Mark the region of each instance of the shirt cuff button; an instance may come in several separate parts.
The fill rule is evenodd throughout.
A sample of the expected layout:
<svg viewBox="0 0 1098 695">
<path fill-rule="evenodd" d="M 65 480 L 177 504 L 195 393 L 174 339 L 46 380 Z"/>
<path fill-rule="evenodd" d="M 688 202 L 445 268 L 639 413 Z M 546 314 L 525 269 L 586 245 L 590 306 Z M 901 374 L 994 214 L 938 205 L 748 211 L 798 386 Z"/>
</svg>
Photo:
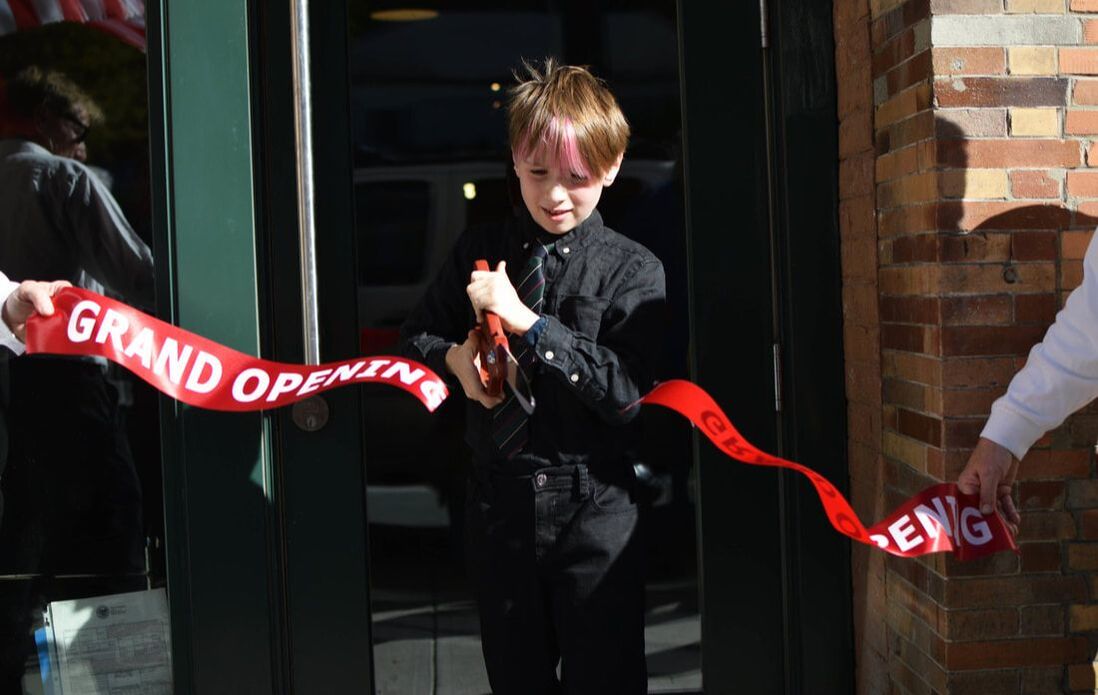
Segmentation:
<svg viewBox="0 0 1098 695">
<path fill-rule="evenodd" d="M 548 360 L 552 360 L 554 357 L 554 352 L 552 351 L 546 351 L 544 354 L 545 359 Z"/>
<path fill-rule="evenodd" d="M 571 374 L 569 378 L 570 378 L 571 382 L 575 383 L 579 381 L 579 377 L 578 373 L 574 373 L 572 374 Z"/>
</svg>

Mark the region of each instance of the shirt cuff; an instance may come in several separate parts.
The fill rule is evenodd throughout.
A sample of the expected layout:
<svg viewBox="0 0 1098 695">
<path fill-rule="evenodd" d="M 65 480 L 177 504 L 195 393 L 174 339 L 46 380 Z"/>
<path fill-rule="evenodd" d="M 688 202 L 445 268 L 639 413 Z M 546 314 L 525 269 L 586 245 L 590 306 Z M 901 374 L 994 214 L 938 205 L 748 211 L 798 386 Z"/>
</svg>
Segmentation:
<svg viewBox="0 0 1098 695">
<path fill-rule="evenodd" d="M 523 338 L 528 345 L 532 347 L 536 346 L 539 337 L 544 330 L 548 322 L 544 316 L 540 316 L 536 322 L 524 333 Z"/>
<path fill-rule="evenodd" d="M 1020 461 L 1039 438 L 1045 434 L 1042 426 L 1033 422 L 1013 411 L 1008 406 L 997 402 L 993 404 L 991 414 L 982 431 L 980 436 L 996 443 L 1009 450 Z"/>
<path fill-rule="evenodd" d="M 4 321 L 0 320 L 0 345 L 6 347 L 17 355 L 23 354 L 25 348 L 24 344 L 18 340 Z M 0 284 L 0 306 L 1 308 L 11 294 L 18 287 L 18 283 L 5 279 Z"/>
</svg>

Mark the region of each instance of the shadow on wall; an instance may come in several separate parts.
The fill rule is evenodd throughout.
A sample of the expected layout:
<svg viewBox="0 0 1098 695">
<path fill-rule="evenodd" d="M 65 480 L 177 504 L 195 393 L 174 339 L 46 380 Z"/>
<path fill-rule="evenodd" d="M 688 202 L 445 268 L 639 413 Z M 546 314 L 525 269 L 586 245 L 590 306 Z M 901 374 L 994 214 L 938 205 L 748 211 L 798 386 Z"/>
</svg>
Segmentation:
<svg viewBox="0 0 1098 695">
<path fill-rule="evenodd" d="M 1082 282 L 1082 258 L 1090 232 L 1098 225 L 1098 218 L 1075 209 L 1066 199 L 1065 162 L 1070 162 L 1084 143 L 1073 141 L 973 139 L 952 122 L 939 119 L 936 125 L 939 204 L 932 206 L 934 239 L 920 242 L 923 237 L 912 237 L 911 249 L 894 247 L 893 262 L 938 261 L 941 302 L 941 348 L 943 357 L 1024 357 L 1033 345 L 1040 341 L 1069 291 Z M 1090 445 L 1098 431 L 1097 425 L 1070 441 L 1054 442 L 1056 449 Z M 1007 369 L 1004 378 L 993 383 L 952 385 L 963 388 L 993 388 L 996 396 L 1004 391 L 1015 369 Z M 986 416 L 972 419 L 971 446 L 975 443 Z M 1014 164 L 1021 158 L 1033 162 L 1032 167 Z M 955 478 L 959 470 L 946 470 L 946 478 Z M 922 257 L 931 251 L 936 258 Z"/>
</svg>

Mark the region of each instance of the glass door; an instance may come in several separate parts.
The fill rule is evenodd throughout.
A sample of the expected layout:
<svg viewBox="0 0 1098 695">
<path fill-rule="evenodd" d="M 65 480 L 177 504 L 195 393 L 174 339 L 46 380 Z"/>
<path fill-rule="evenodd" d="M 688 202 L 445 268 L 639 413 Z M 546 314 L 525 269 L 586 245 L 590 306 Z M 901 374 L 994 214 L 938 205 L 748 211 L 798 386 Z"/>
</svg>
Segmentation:
<svg viewBox="0 0 1098 695">
<path fill-rule="evenodd" d="M 395 350 L 399 327 L 441 266 L 459 235 L 470 226 L 504 221 L 521 202 L 512 187 L 504 104 L 523 59 L 536 61 L 551 56 L 564 63 L 587 65 L 614 90 L 634 131 L 618 180 L 605 192 L 599 207 L 607 226 L 648 246 L 666 266 L 674 321 L 666 335 L 653 337 L 664 346 L 660 379 L 687 376 L 686 269 L 676 15 L 675 2 L 659 0 L 573 4 L 456 2 L 422 10 L 351 0 L 349 10 L 348 81 L 357 255 L 357 325 L 363 354 L 384 354 Z M 470 454 L 463 440 L 464 398 L 459 391 L 433 416 L 399 393 L 363 392 L 363 424 L 369 531 L 374 677 L 377 693 L 439 692 L 484 693 L 489 689 L 481 655 L 477 612 L 465 567 L 462 537 Z M 633 465 L 640 483 L 649 568 L 646 639 L 650 692 L 689 692 L 701 689 L 700 636 L 695 539 L 695 492 L 689 427 L 675 417 L 653 409 L 642 414 L 644 439 L 636 442 Z"/>
</svg>

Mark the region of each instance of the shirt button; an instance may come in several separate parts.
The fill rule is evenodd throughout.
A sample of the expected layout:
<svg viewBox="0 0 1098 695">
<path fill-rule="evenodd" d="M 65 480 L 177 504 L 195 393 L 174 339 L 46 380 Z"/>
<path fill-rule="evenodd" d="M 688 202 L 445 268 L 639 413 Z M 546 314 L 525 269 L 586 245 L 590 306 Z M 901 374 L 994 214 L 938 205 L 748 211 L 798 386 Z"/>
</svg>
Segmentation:
<svg viewBox="0 0 1098 695">
<path fill-rule="evenodd" d="M 536 474 L 535 483 L 538 488 L 544 487 L 547 481 L 547 476 L 543 473 Z"/>
<path fill-rule="evenodd" d="M 562 253 L 564 254 L 568 254 L 570 253 L 570 249 L 569 247 L 566 247 L 562 248 Z"/>
<path fill-rule="evenodd" d="M 523 248 L 526 249 L 530 246 L 529 242 L 525 242 L 524 244 L 523 242 Z"/>
<path fill-rule="evenodd" d="M 570 375 L 570 381 L 574 383 L 578 382 L 579 378 L 579 377 L 578 373 L 574 373 Z"/>
<path fill-rule="evenodd" d="M 544 352 L 544 356 L 546 360 L 551 360 L 554 358 L 555 354 L 552 350 Z"/>
</svg>

